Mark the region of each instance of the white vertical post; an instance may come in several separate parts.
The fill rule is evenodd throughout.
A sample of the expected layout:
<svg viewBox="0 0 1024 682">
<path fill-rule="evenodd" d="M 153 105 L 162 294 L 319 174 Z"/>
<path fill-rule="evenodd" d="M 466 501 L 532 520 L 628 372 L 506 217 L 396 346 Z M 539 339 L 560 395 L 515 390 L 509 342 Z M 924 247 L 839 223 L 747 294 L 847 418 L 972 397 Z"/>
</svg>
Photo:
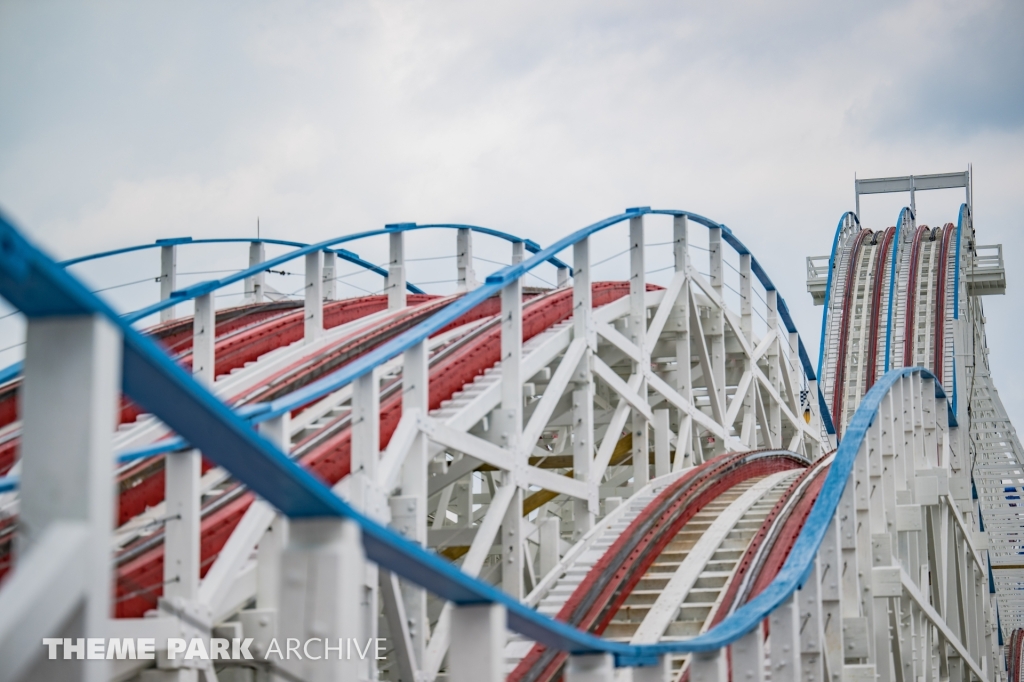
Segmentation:
<svg viewBox="0 0 1024 682">
<path fill-rule="evenodd" d="M 48 661 L 39 659 L 40 637 L 105 637 L 111 605 L 111 561 L 113 445 L 121 383 L 121 339 L 119 331 L 100 316 L 29 319 L 21 403 L 23 426 L 21 451 L 20 532 L 17 542 L 18 564 L 0 589 L 0 665 L 12 678 L 46 680 L 57 677 L 95 682 L 108 679 L 105 663 L 91 660 Z M 63 585 L 41 586 L 39 582 L 56 559 L 46 556 L 56 532 L 73 529 L 81 548 L 74 556 L 74 571 L 83 578 L 73 604 L 55 603 L 51 595 L 64 593 Z M 31 602 L 28 614 L 15 608 L 34 590 L 47 592 Z"/>
<path fill-rule="evenodd" d="M 477 286 L 473 264 L 472 239 L 472 231 L 468 228 L 458 228 L 457 233 L 457 290 L 461 292 L 472 290 Z"/>
<path fill-rule="evenodd" d="M 764 669 L 765 665 L 763 627 L 760 621 L 756 627 L 731 645 L 731 655 L 733 678 L 737 682 L 761 682 L 764 678 Z"/>
<path fill-rule="evenodd" d="M 570 273 L 568 267 L 557 267 L 557 277 L 556 284 L 557 288 L 563 288 L 569 285 L 569 281 Z"/>
<path fill-rule="evenodd" d="M 305 255 L 304 337 L 307 342 L 316 341 L 323 333 L 322 252 L 316 251 Z"/>
<path fill-rule="evenodd" d="M 728 663 L 723 649 L 718 649 L 710 652 L 697 652 L 691 655 L 690 668 L 690 682 L 728 682 Z M 794 678 L 782 677 L 781 679 L 789 680 Z"/>
<path fill-rule="evenodd" d="M 415 438 L 403 463 L 401 477 L 401 495 L 391 498 L 392 525 L 407 538 L 422 545 L 427 544 L 427 482 L 428 476 L 427 441 L 421 432 Z M 406 350 L 403 359 L 403 411 L 418 410 L 420 414 L 426 414 L 429 406 L 428 353 L 426 342 L 422 341 Z M 401 587 L 413 648 L 413 659 L 421 664 L 425 659 L 426 642 L 429 625 L 425 590 L 402 580 Z"/>
<path fill-rule="evenodd" d="M 199 588 L 200 556 L 200 492 L 201 454 L 197 449 L 184 452 L 167 454 L 165 458 L 165 496 L 167 520 L 165 524 L 164 599 L 194 600 Z M 193 336 L 193 377 L 208 386 L 212 386 L 215 379 L 214 363 L 215 325 L 215 311 L 213 292 L 196 297 Z"/>
<path fill-rule="evenodd" d="M 257 274 L 249 277 L 244 280 L 244 286 L 245 298 L 247 302 L 256 303 L 262 303 L 264 299 L 265 287 L 265 272 L 261 272 Z M 250 242 L 249 249 L 249 267 L 251 268 L 265 261 L 265 246 L 263 242 L 258 241 Z"/>
<path fill-rule="evenodd" d="M 374 492 L 379 456 L 380 426 L 380 401 L 379 380 L 375 370 L 355 379 L 353 386 L 351 472 L 341 485 L 355 508 L 377 520 L 385 519 L 384 500 Z M 377 564 L 364 561 L 361 567 L 361 589 L 359 607 L 363 636 L 368 639 L 377 638 L 379 606 L 379 578 Z M 378 674 L 376 658 L 369 657 L 360 660 L 360 679 L 376 679 Z"/>
<path fill-rule="evenodd" d="M 501 409 L 495 413 L 491 428 L 496 428 L 500 443 L 518 458 L 526 459 L 526 455 L 519 452 L 522 429 L 522 279 L 518 278 L 505 286 L 501 293 L 501 322 L 502 326 L 501 341 L 502 397 Z M 523 576 L 522 489 L 517 489 L 504 516 L 501 533 L 502 561 L 502 589 L 517 598 L 522 598 L 524 589 Z M 516 485 L 513 473 L 509 472 L 504 475 L 506 485 Z M 522 242 L 513 243 L 521 249 Z"/>
<path fill-rule="evenodd" d="M 643 376 L 649 369 L 650 364 L 645 352 L 645 341 L 647 320 L 645 272 L 643 216 L 630 218 L 629 225 L 630 253 L 630 307 L 629 322 L 630 340 L 640 349 L 641 359 L 639 363 L 635 363 L 634 372 Z M 632 451 L 634 490 L 637 490 L 649 481 L 649 437 L 647 419 L 635 409 L 632 413 Z M 647 394 L 647 380 L 641 379 L 638 394 L 646 400 Z"/>
<path fill-rule="evenodd" d="M 741 330 L 751 347 L 754 348 L 752 325 L 752 266 L 750 254 L 741 254 L 740 261 Z M 742 407 L 740 438 L 750 447 L 756 447 L 756 434 L 755 427 L 756 419 L 754 393 L 757 388 L 756 380 L 752 380 L 743 398 Z M 746 357 L 744 371 L 752 373 L 754 368 L 750 357 Z"/>
<path fill-rule="evenodd" d="M 517 264 L 522 262 L 525 257 L 525 243 L 521 241 L 512 242 L 512 264 Z"/>
<path fill-rule="evenodd" d="M 770 382 L 777 393 L 781 394 L 782 383 L 781 379 L 780 354 L 781 339 L 775 339 L 766 353 L 769 368 L 768 377 Z M 778 448 L 783 446 L 782 442 L 781 421 L 781 407 L 776 400 L 771 400 L 768 410 L 769 425 L 772 447 Z M 770 333 L 778 334 L 777 290 L 767 290 L 766 294 L 767 312 L 767 324 Z"/>
<path fill-rule="evenodd" d="M 538 578 L 545 576 L 555 568 L 560 560 L 560 545 L 561 541 L 560 526 L 560 518 L 556 516 L 548 516 L 539 521 L 539 574 Z"/>
<path fill-rule="evenodd" d="M 769 614 L 769 640 L 771 675 L 772 680 L 795 680 L 800 679 L 800 662 L 799 615 L 795 595 L 792 595 Z"/>
<path fill-rule="evenodd" d="M 594 451 L 594 415 L 593 408 L 594 386 L 592 371 L 592 354 L 596 346 L 596 333 L 592 324 L 592 287 L 590 274 L 589 237 L 574 245 L 573 321 L 573 338 L 585 339 L 587 346 L 573 377 L 573 473 L 576 480 L 589 481 Z M 573 516 L 574 520 L 573 535 L 577 539 L 590 530 L 597 512 L 597 495 L 591 500 L 573 499 Z"/>
<path fill-rule="evenodd" d="M 277 636 L 279 619 L 282 554 L 288 544 L 288 518 L 278 513 L 257 546 L 257 567 L 256 610 L 243 626 L 249 636 L 256 638 L 258 642 L 267 642 Z M 286 412 L 279 416 L 260 423 L 257 428 L 260 434 L 283 452 L 290 452 L 290 414 Z M 250 624 L 255 628 L 257 632 L 249 632 Z"/>
<path fill-rule="evenodd" d="M 613 682 L 615 677 L 614 657 L 609 652 L 583 655 L 571 655 L 565 666 L 564 682 Z"/>
<path fill-rule="evenodd" d="M 712 305 L 710 320 L 704 330 L 710 342 L 711 367 L 718 396 L 718 404 L 723 407 L 727 405 L 726 392 L 724 317 L 724 309 Z M 709 228 L 709 272 L 711 285 L 721 301 L 724 291 L 724 276 L 721 228 Z M 715 453 L 724 452 L 724 439 L 716 439 Z"/>
<path fill-rule="evenodd" d="M 666 409 L 659 409 L 654 411 L 655 457 L 655 476 L 662 476 L 670 473 L 670 439 L 671 435 L 670 424 L 670 411 Z"/>
<path fill-rule="evenodd" d="M 690 284 L 688 277 L 678 295 L 670 320 L 676 333 L 675 351 L 676 359 L 675 386 L 678 392 L 692 404 L 693 400 L 690 339 L 689 288 Z M 673 466 L 676 471 L 693 465 L 693 432 L 692 417 L 681 409 L 678 413 L 678 424 L 676 458 Z M 688 238 L 688 218 L 684 215 L 673 217 L 673 243 L 675 272 L 687 272 L 689 267 Z"/>
<path fill-rule="evenodd" d="M 404 262 L 404 231 L 392 231 L 389 236 L 389 250 L 390 254 L 389 265 L 386 287 L 388 295 L 388 304 L 389 310 L 397 310 L 406 306 L 406 275 Z"/>
<path fill-rule="evenodd" d="M 167 300 L 176 288 L 176 262 L 177 246 L 172 244 L 161 247 L 161 264 L 160 287 L 160 296 L 161 300 Z M 163 323 L 175 319 L 175 306 L 172 306 L 160 311 L 160 322 Z"/>
<path fill-rule="evenodd" d="M 449 682 L 500 682 L 504 679 L 503 668 L 506 637 L 506 611 L 503 605 L 490 603 L 458 606 L 452 611 L 451 640 L 449 655 Z"/>
<path fill-rule="evenodd" d="M 307 654 L 323 657 L 313 660 L 303 653 L 303 659 L 289 657 L 277 662 L 284 670 L 308 682 L 344 682 L 360 679 L 362 660 L 357 656 L 348 656 L 347 646 L 349 639 L 366 643 L 362 619 L 351 617 L 351 608 L 360 602 L 363 585 L 362 567 L 365 562 L 359 527 L 352 521 L 338 518 L 291 519 L 288 546 L 282 556 L 281 615 L 279 632 L 282 640 L 297 639 L 301 643 L 319 637 Z M 330 648 L 323 645 L 325 639 Z"/>
<path fill-rule="evenodd" d="M 802 677 L 805 682 L 824 682 L 824 663 L 823 654 L 824 650 L 821 593 L 820 586 L 819 557 L 813 561 L 811 572 L 796 595 L 799 612 L 799 619 L 798 623 Z"/>
<path fill-rule="evenodd" d="M 195 302 L 195 311 L 193 327 L 192 370 L 193 376 L 211 386 L 215 380 L 215 342 L 216 320 L 214 296 L 213 292 L 196 297 Z"/>
<path fill-rule="evenodd" d="M 330 301 L 337 300 L 337 264 L 338 260 L 337 255 L 334 251 L 323 251 L 323 299 Z"/>
</svg>

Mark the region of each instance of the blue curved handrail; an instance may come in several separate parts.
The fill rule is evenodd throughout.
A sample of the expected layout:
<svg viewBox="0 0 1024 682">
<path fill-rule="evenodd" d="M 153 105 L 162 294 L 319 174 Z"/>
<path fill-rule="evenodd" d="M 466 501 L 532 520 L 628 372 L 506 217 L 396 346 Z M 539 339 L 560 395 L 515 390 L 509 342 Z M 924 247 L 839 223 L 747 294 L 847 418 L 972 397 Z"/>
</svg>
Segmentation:
<svg viewBox="0 0 1024 682">
<path fill-rule="evenodd" d="M 370 237 L 431 227 L 469 229 L 500 237 L 515 243 L 524 243 L 527 249 L 538 247 L 535 243 L 489 228 L 479 228 L 475 226 L 442 224 L 420 226 L 414 223 L 400 223 L 385 226 L 383 230 L 370 230 L 333 238 L 316 243 L 307 245 L 249 268 L 227 276 L 218 280 L 210 280 L 198 283 L 171 293 L 169 298 L 127 315 L 126 319 L 133 322 L 144 318 L 170 307 L 216 290 L 260 273 L 270 268 L 290 261 L 307 254 L 325 250 L 332 246 Z M 556 267 L 569 267 L 554 257 L 543 259 Z"/>
<path fill-rule="evenodd" d="M 884 371 L 889 372 L 891 365 L 891 343 L 893 312 L 894 295 L 896 287 L 896 272 L 898 256 L 900 251 L 900 234 L 905 218 L 908 214 L 913 221 L 914 214 L 909 207 L 904 207 L 900 212 L 893 240 L 893 251 L 890 274 L 886 330 L 886 338 Z"/>
<path fill-rule="evenodd" d="M 830 254 L 824 301 L 822 320 L 822 325 L 819 343 L 819 358 L 817 368 L 817 377 L 821 378 L 824 359 L 824 352 L 830 301 L 834 266 L 841 236 L 847 216 L 854 216 L 859 226 L 859 219 L 856 213 L 847 210 L 841 217 L 837 225 Z M 835 434 L 834 427 L 829 433 Z"/>
<path fill-rule="evenodd" d="M 904 368 L 887 373 L 867 393 L 853 417 L 812 509 L 781 571 L 764 591 L 705 634 L 689 640 L 637 646 L 607 641 L 543 615 L 500 590 L 462 572 L 455 565 L 355 511 L 309 471 L 294 462 L 173 361 L 152 339 L 143 335 L 82 284 L 35 247 L 0 215 L 0 294 L 30 318 L 58 316 L 99 315 L 120 330 L 123 346 L 122 383 L 126 394 L 283 513 L 293 518 L 336 517 L 348 519 L 360 526 L 367 558 L 456 604 L 500 603 L 506 607 L 508 627 L 538 642 L 573 653 L 611 652 L 619 665 L 653 665 L 665 654 L 715 650 L 728 645 L 754 628 L 803 583 L 836 510 L 859 449 L 886 393 L 899 378 L 919 372 L 924 378 L 934 378 L 923 368 Z M 633 209 L 580 230 L 526 261 L 491 275 L 483 288 L 499 289 L 558 251 L 610 225 L 650 211 L 646 209 Z M 935 382 L 936 398 L 946 397 L 941 385 Z"/>
<path fill-rule="evenodd" d="M 154 248 L 187 244 L 240 243 L 261 243 L 301 248 L 309 245 L 307 243 L 267 238 L 222 238 L 194 239 L 190 237 L 180 237 L 181 238 L 160 239 L 150 244 L 144 244 L 101 252 L 63 261 L 58 264 L 67 267 L 81 263 L 108 257 Z M 337 255 L 344 260 L 369 270 L 386 278 L 389 272 L 380 266 L 363 259 L 356 253 L 343 249 L 325 249 Z M 418 294 L 424 293 L 421 289 L 408 282 L 406 287 L 410 292 Z"/>
</svg>

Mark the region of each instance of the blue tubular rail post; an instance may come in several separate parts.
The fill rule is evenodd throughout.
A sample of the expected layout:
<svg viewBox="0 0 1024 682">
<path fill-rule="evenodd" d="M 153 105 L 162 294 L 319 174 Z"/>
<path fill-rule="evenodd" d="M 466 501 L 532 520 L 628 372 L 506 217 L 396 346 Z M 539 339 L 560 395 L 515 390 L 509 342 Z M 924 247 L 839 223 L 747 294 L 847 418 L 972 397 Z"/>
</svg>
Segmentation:
<svg viewBox="0 0 1024 682">
<path fill-rule="evenodd" d="M 173 361 L 161 349 L 24 238 L 10 223 L 0 216 L 0 294 L 30 318 L 100 314 L 123 333 L 123 392 L 285 514 L 292 518 L 339 517 L 351 519 L 360 526 L 367 558 L 455 604 L 497 603 L 507 608 L 508 627 L 537 642 L 576 654 L 605 652 L 614 655 L 618 665 L 638 666 L 655 665 L 664 654 L 711 651 L 726 646 L 752 629 L 795 591 L 807 575 L 827 527 L 835 512 L 858 450 L 886 392 L 900 378 L 916 372 L 930 378 L 926 370 L 907 368 L 889 373 L 876 384 L 862 402 L 837 453 L 823 489 L 780 574 L 764 592 L 707 633 L 690 640 L 649 645 L 631 645 L 607 641 L 548 618 L 492 586 L 462 573 L 457 567 L 355 511 L 315 477 L 286 456 Z M 483 285 L 423 323 L 294 397 L 269 404 L 263 415 L 284 413 L 294 404 L 345 385 L 424 338 L 541 263 L 587 236 L 651 210 L 634 208 L 583 229 L 538 252 L 532 258 L 491 275 Z M 697 222 L 722 227 L 700 216 L 678 211 L 658 211 L 670 215 L 686 215 Z M 746 249 L 723 227 L 723 233 L 734 247 Z M 758 264 L 756 271 L 766 287 L 774 288 Z M 321 243 L 306 248 L 316 251 L 330 244 Z M 801 345 L 801 358 L 806 368 L 810 365 Z M 792 324 L 787 312 L 783 315 L 788 329 Z M 945 396 L 936 384 L 936 398 Z"/>
</svg>

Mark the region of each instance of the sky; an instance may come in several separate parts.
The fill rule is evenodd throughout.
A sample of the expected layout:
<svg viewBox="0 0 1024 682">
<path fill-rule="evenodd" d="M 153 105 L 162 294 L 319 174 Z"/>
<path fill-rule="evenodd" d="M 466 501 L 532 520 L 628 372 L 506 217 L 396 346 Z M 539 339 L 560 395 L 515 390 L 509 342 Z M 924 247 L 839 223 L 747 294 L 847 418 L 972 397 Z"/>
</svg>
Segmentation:
<svg viewBox="0 0 1024 682">
<path fill-rule="evenodd" d="M 172 236 L 251 237 L 259 215 L 261 236 L 313 241 L 396 222 L 468 222 L 502 229 L 544 243 L 635 205 L 691 210 L 727 224 L 752 249 L 787 300 L 808 348 L 817 349 L 821 318 L 805 289 L 805 257 L 828 253 L 837 221 L 853 204 L 853 178 L 963 171 L 973 163 L 975 224 L 980 244 L 1002 243 L 1007 264 L 1008 295 L 984 299 L 995 380 L 1012 418 L 1024 425 L 1024 365 L 1014 355 L 1024 329 L 1021 276 L 1015 260 L 1024 249 L 1018 218 L 1024 210 L 1024 4 L 1010 0 L 963 2 L 601 2 L 424 2 L 31 2 L 0 0 L 0 208 L 52 253 L 65 258 Z M 961 194 L 949 191 L 918 195 L 919 223 L 955 222 Z M 877 230 L 894 223 L 905 198 L 895 195 L 862 200 L 862 222 Z"/>
</svg>

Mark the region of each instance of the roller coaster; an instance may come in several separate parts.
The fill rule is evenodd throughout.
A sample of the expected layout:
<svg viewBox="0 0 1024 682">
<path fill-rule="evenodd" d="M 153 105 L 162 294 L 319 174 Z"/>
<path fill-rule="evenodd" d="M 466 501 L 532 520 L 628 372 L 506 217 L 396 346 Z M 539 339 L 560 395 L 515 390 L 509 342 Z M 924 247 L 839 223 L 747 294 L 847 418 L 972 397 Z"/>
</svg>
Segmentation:
<svg viewBox="0 0 1024 682">
<path fill-rule="evenodd" d="M 475 682 L 809 680 L 1024 680 L 1024 551 L 1018 505 L 1024 486 L 1024 453 L 991 379 L 981 297 L 1006 292 L 1001 247 L 979 245 L 972 218 L 970 172 L 855 181 L 856 209 L 840 217 L 829 256 L 807 258 L 807 289 L 823 311 L 818 363 L 813 363 L 776 284 L 731 228 L 692 212 L 636 207 L 578 230 L 546 247 L 498 230 L 470 225 L 401 223 L 311 244 L 271 239 L 169 239 L 57 262 L 0 217 L 0 293 L 25 329 L 24 359 L 0 371 L 0 680 L 366 680 Z M 159 253 L 159 274 L 133 283 L 157 299 L 129 311 L 83 281 L 130 258 L 140 262 Z M 179 258 L 200 249 L 247 249 L 249 265 L 183 286 Z M 952 221 L 933 228 L 916 223 L 916 192 L 963 188 L 965 201 Z M 170 638 L 249 641 L 253 658 L 182 658 L 168 649 Z M 909 192 L 910 202 L 892 226 L 863 227 L 857 214 L 863 194 Z M 154 657 L 81 656 L 77 638 L 144 638 L 157 642 Z M 381 641 L 380 656 L 331 656 L 326 643 Z M 306 642 L 305 656 L 272 656 L 278 642 Z M 388 255 L 382 264 L 347 249 L 357 242 Z M 292 295 L 267 278 L 302 277 Z M 338 293 L 357 276 L 366 290 L 351 298 Z M 61 643 L 64 653 L 53 660 L 42 641 Z"/>
</svg>

